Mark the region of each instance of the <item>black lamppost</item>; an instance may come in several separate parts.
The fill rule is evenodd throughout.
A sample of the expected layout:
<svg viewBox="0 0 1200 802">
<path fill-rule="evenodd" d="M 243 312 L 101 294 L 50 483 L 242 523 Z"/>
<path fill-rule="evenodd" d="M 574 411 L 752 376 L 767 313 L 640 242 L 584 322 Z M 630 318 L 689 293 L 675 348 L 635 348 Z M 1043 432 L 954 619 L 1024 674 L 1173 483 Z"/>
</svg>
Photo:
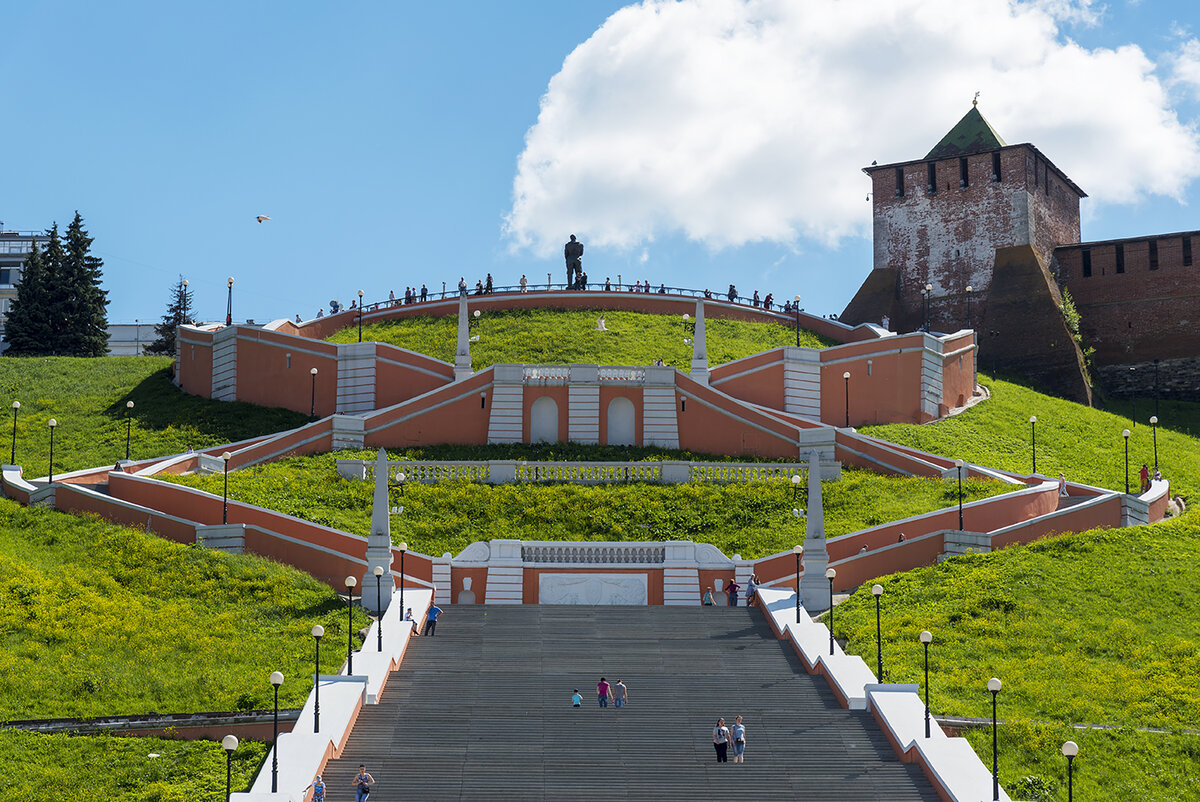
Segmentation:
<svg viewBox="0 0 1200 802">
<path fill-rule="evenodd" d="M 1125 481 L 1125 493 L 1129 494 L 1129 438 L 1131 433 L 1129 429 L 1124 429 L 1122 432 L 1122 436 L 1124 440 Z"/>
<path fill-rule="evenodd" d="M 793 493 L 793 503 L 797 499 L 800 488 L 801 487 L 802 479 L 799 474 L 795 474 L 791 477 L 791 481 Z"/>
<path fill-rule="evenodd" d="M 314 693 L 314 733 L 319 733 L 319 700 L 320 666 L 320 659 L 319 655 L 320 641 L 325 633 L 323 626 L 319 625 L 314 625 L 311 632 L 315 642 L 315 654 Z"/>
<path fill-rule="evenodd" d="M 927 630 L 923 630 L 918 637 L 924 648 L 924 675 L 925 729 L 925 737 L 930 738 L 930 719 L 929 696 L 929 646 L 932 640 L 932 634 Z"/>
<path fill-rule="evenodd" d="M 883 669 L 881 643 L 881 597 L 883 593 L 883 587 L 879 584 L 875 584 L 870 588 L 875 600 L 876 616 L 877 664 L 877 676 L 879 682 L 883 683 Z"/>
<path fill-rule="evenodd" d="M 955 464 L 957 476 L 958 505 L 959 531 L 964 531 L 963 510 L 962 475 L 964 464 L 961 459 L 956 459 Z"/>
<path fill-rule="evenodd" d="M 1029 421 L 1031 428 L 1031 447 L 1032 469 L 1033 474 L 1037 474 L 1036 465 L 1036 426 L 1037 420 L 1036 416 L 1031 416 Z"/>
<path fill-rule="evenodd" d="M 223 517 L 222 524 L 228 524 L 228 479 L 229 463 L 232 457 L 231 452 L 225 451 L 222 455 L 224 466 L 223 499 Z"/>
<path fill-rule="evenodd" d="M 311 381 L 310 421 L 316 421 L 315 408 L 315 388 L 316 378 L 318 374 L 318 368 L 314 367 L 310 369 Z"/>
<path fill-rule="evenodd" d="M 1155 415 L 1159 415 L 1159 400 L 1160 396 L 1159 387 L 1159 374 L 1158 370 L 1159 366 L 1159 359 L 1153 359 L 1154 371 L 1155 403 Z"/>
<path fill-rule="evenodd" d="M 845 390 L 845 427 L 849 429 L 849 388 L 850 372 L 846 371 L 842 376 L 844 380 Z"/>
<path fill-rule="evenodd" d="M 279 688 L 284 680 L 283 673 L 276 671 L 271 673 L 269 680 L 274 688 L 274 706 L 272 752 L 272 793 L 277 792 L 278 774 L 278 717 L 279 705 L 278 700 Z"/>
<path fill-rule="evenodd" d="M 357 291 L 358 299 L 358 342 L 362 343 L 362 330 L 363 308 L 363 301 L 364 291 L 360 289 Z"/>
<path fill-rule="evenodd" d="M 59 425 L 59 421 L 51 417 L 47 422 L 50 427 L 50 484 L 54 485 L 54 428 Z"/>
<path fill-rule="evenodd" d="M 793 547 L 796 566 L 796 616 L 797 624 L 799 624 L 801 613 L 801 560 L 804 549 L 802 545 L 798 544 Z M 798 510 L 793 511 L 798 513 Z"/>
<path fill-rule="evenodd" d="M 382 652 L 382 616 L 384 612 L 384 606 L 382 602 L 381 580 L 384 570 L 382 566 L 377 565 L 373 570 L 373 574 L 377 581 L 377 652 Z"/>
<path fill-rule="evenodd" d="M 15 465 L 15 450 L 16 432 L 18 411 L 21 405 L 19 401 L 13 401 L 12 405 L 13 415 L 12 438 L 10 458 L 10 464 Z"/>
<path fill-rule="evenodd" d="M 929 310 L 930 298 L 932 290 L 932 285 L 927 283 L 922 289 L 923 307 L 923 331 L 929 332 Z"/>
<path fill-rule="evenodd" d="M 1068 778 L 1068 802 L 1073 802 L 1073 760 L 1078 753 L 1078 746 L 1075 742 L 1068 740 L 1061 747 L 1062 754 L 1067 758 Z"/>
<path fill-rule="evenodd" d="M 401 559 L 400 564 L 400 580 L 399 591 L 400 615 L 402 619 L 406 609 L 404 606 L 404 583 L 405 577 L 404 560 L 407 549 L 407 543 L 403 541 L 398 544 L 398 548 L 400 552 Z"/>
<path fill-rule="evenodd" d="M 992 718 L 993 764 L 992 772 L 993 778 L 993 801 L 999 800 L 998 763 L 997 732 L 997 696 L 1001 688 L 1001 681 L 997 678 L 988 679 L 987 688 L 992 693 Z"/>
<path fill-rule="evenodd" d="M 834 580 L 836 576 L 836 570 L 831 567 L 826 570 L 825 575 L 829 583 L 829 599 L 830 603 L 829 610 L 829 652 L 831 656 L 834 654 L 834 611 L 833 590 Z"/>
<path fill-rule="evenodd" d="M 226 802 L 230 802 L 231 792 L 231 765 L 233 752 L 238 748 L 238 741 L 237 737 L 231 734 L 224 737 L 221 742 L 227 756 Z"/>
<path fill-rule="evenodd" d="M 352 614 L 354 595 L 354 589 L 357 583 L 357 579 L 352 575 L 346 577 L 345 583 L 348 593 L 348 629 L 347 652 L 348 657 L 347 664 L 347 675 L 353 675 L 352 664 L 352 641 L 353 637 Z"/>
<path fill-rule="evenodd" d="M 799 303 L 802 297 L 797 294 L 794 298 L 794 303 L 793 310 L 795 318 L 796 342 L 798 348 L 800 345 L 800 310 Z"/>
<path fill-rule="evenodd" d="M 966 288 L 967 316 L 967 329 L 972 329 L 971 310 L 971 294 L 973 290 L 972 286 L 968 285 Z"/>
<path fill-rule="evenodd" d="M 407 477 L 403 471 L 397 471 L 396 475 L 395 473 L 396 484 L 400 489 L 402 496 L 404 493 L 404 488 Z"/>
<path fill-rule="evenodd" d="M 1157 473 L 1159 469 L 1159 465 L 1157 447 L 1157 441 L 1156 432 L 1158 420 L 1157 414 L 1150 417 L 1149 421 L 1152 426 L 1152 430 L 1154 454 L 1154 458 L 1155 472 Z"/>
<path fill-rule="evenodd" d="M 227 300 L 227 307 L 226 324 L 227 326 L 232 324 L 232 288 L 234 284 L 234 278 L 230 276 L 227 280 L 227 287 L 228 291 Z"/>
<path fill-rule="evenodd" d="M 126 449 L 126 453 L 125 457 L 126 461 L 130 461 L 130 447 L 131 421 L 132 411 L 134 407 L 134 402 L 130 400 L 126 402 L 127 414 L 127 426 Z"/>
</svg>

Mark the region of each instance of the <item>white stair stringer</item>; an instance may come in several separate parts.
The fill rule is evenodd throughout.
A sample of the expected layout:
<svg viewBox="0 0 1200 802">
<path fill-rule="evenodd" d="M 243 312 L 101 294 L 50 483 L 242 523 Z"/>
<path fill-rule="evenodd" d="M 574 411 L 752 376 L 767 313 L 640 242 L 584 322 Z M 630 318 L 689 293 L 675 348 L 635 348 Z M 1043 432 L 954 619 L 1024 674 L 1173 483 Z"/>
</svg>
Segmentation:
<svg viewBox="0 0 1200 802">
<path fill-rule="evenodd" d="M 585 385 L 577 385 L 573 383 L 569 386 L 568 405 L 568 439 L 572 442 L 591 444 L 599 444 L 599 429 L 600 413 L 599 386 L 591 384 Z"/>
<path fill-rule="evenodd" d="M 523 600 L 523 568 L 519 566 L 501 566 L 489 565 L 487 573 L 485 603 L 490 604 L 521 604 Z"/>
<path fill-rule="evenodd" d="M 337 412 L 347 414 L 359 414 L 375 410 L 376 360 L 375 342 L 338 344 Z"/>
<path fill-rule="evenodd" d="M 666 387 L 644 387 L 643 392 L 643 444 L 647 446 L 657 446 L 674 449 L 679 447 L 675 389 L 673 385 Z"/>
<path fill-rule="evenodd" d="M 784 370 L 784 411 L 819 422 L 821 398 L 820 352 L 812 349 L 791 347 L 787 347 L 785 351 Z"/>
<path fill-rule="evenodd" d="M 520 443 L 524 441 L 523 422 L 524 416 L 523 393 L 523 385 L 519 384 L 507 385 L 495 384 L 492 389 L 488 429 L 488 443 Z"/>
<path fill-rule="evenodd" d="M 697 568 L 674 568 L 664 567 L 663 572 L 663 605 L 686 606 L 695 606 L 701 603 L 702 597 L 702 591 L 699 580 L 699 573 Z"/>
<path fill-rule="evenodd" d="M 212 398 L 223 401 L 236 401 L 237 367 L 236 327 L 226 327 L 216 331 L 213 336 L 212 357 Z"/>
</svg>

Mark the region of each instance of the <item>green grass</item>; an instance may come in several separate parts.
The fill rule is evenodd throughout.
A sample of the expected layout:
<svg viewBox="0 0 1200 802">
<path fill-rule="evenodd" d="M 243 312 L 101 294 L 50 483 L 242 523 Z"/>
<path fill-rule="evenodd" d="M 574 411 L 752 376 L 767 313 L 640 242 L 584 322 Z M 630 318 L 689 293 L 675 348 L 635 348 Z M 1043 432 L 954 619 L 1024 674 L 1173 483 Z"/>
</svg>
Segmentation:
<svg viewBox="0 0 1200 802">
<path fill-rule="evenodd" d="M 1153 430 L 1145 422 L 1134 427 L 1128 418 L 1042 394 L 1019 384 L 980 376 L 980 380 L 991 388 L 992 398 L 950 419 L 922 426 L 899 424 L 862 427 L 861 432 L 886 440 L 1004 470 L 1027 473 L 1032 469 L 1030 416 L 1036 416 L 1037 472 L 1054 477 L 1061 470 L 1069 479 L 1112 489 L 1124 490 L 1124 448 L 1122 430 L 1130 427 L 1129 468 L 1131 490 L 1138 489 L 1137 472 L 1143 462 L 1154 468 Z M 1171 482 L 1172 491 L 1191 498 L 1200 487 L 1200 440 L 1174 428 L 1194 417 L 1197 404 L 1164 404 L 1157 433 L 1159 462 L 1164 478 Z M 1147 420 L 1149 407 L 1139 403 L 1138 416 Z"/>
<path fill-rule="evenodd" d="M 54 437 L 54 472 L 58 474 L 80 469 L 112 464 L 125 457 L 126 415 L 130 418 L 131 458 L 138 459 L 183 452 L 188 447 L 200 448 L 292 428 L 306 422 L 307 416 L 286 410 L 259 407 L 244 403 L 227 403 L 186 394 L 171 383 L 168 372 L 171 361 L 165 357 L 113 357 L 96 359 L 52 357 L 0 359 L 0 410 L 8 415 L 7 422 L 0 418 L 0 449 L 6 462 L 10 457 L 12 430 L 12 401 L 20 401 L 16 432 L 16 459 L 29 479 L 49 474 L 49 418 L 58 422 Z M 127 411 L 126 402 L 132 400 L 136 406 Z"/>
<path fill-rule="evenodd" d="M 1081 744 L 1080 772 L 1086 774 L 1087 799 L 1198 799 L 1200 737 L 1130 732 L 1071 734 L 1070 723 L 1177 729 L 1200 729 L 1200 640 L 1195 625 L 1200 616 L 1200 518 L 1191 514 L 1167 523 L 1122 529 L 1094 530 L 952 561 L 882 578 L 885 671 L 888 681 L 919 682 L 923 673 L 919 631 L 931 630 L 931 707 L 935 714 L 990 717 L 989 676 L 1001 677 L 1000 717 L 1017 721 L 1006 733 L 1004 781 L 1033 776 L 1054 779 L 1063 759 L 1056 749 L 1068 737 Z M 875 608 L 866 586 L 835 610 L 836 635 L 848 637 L 847 650 L 875 665 Z M 981 756 L 990 762 L 990 733 L 970 734 Z M 1028 733 L 1028 722 L 1044 722 L 1036 739 Z"/>
<path fill-rule="evenodd" d="M 272 697 L 268 674 L 279 669 L 287 678 L 279 693 L 283 707 L 301 707 L 311 688 L 314 649 L 310 631 L 316 622 L 325 626 L 327 648 L 322 649 L 322 672 L 336 673 L 343 659 L 347 634 L 346 609 L 333 590 L 300 571 L 256 557 L 227 554 L 176 544 L 145 532 L 40 508 L 27 509 L 0 499 L 0 720 L 133 714 L 270 709 Z M 355 631 L 368 622 L 364 614 L 356 609 Z"/>
<path fill-rule="evenodd" d="M 141 802 L 221 802 L 225 799 L 226 755 L 220 744 L 213 741 L 183 741 L 155 738 L 49 735 L 9 730 L 0 731 L 0 763 L 7 767 L 0 794 L 6 799 L 28 802 L 57 802 L 64 799 L 125 800 Z M 247 791 L 268 750 L 265 744 L 242 739 L 232 758 L 232 790 Z"/>
<path fill-rule="evenodd" d="M 407 486 L 402 500 L 394 490 L 393 504 L 404 504 L 405 513 L 392 519 L 393 541 L 406 541 L 411 549 L 430 555 L 456 553 L 473 541 L 501 538 L 536 540 L 661 540 L 684 539 L 712 543 L 729 555 L 739 553 L 748 560 L 791 548 L 803 531 L 792 515 L 793 502 L 790 483 L 782 480 L 725 485 L 659 485 L 638 483 L 597 486 L 566 484 L 516 484 L 495 486 L 464 482 Z M 229 496 L 352 533 L 364 534 L 369 530 L 372 482 L 344 480 L 335 471 L 338 458 L 372 458 L 371 452 L 346 452 L 294 458 L 229 474 Z M 958 503 L 956 485 L 938 480 L 887 477 L 864 471 L 844 468 L 841 480 L 823 485 L 826 527 L 829 537 Z M 1012 487 L 988 480 L 964 481 L 964 499 L 971 500 L 1006 492 Z M 218 494 L 222 493 L 221 475 L 162 477 Z M 488 458 L 484 447 L 477 458 Z"/>
<path fill-rule="evenodd" d="M 683 341 L 692 335 L 685 332 L 681 317 L 617 311 L 583 310 L 488 310 L 472 321 L 471 336 L 479 335 L 479 340 L 471 344 L 472 366 L 475 371 L 497 363 L 634 365 L 651 365 L 660 357 L 666 364 L 690 372 L 692 347 Z M 457 314 L 441 317 L 424 316 L 364 325 L 363 340 L 389 343 L 447 362 L 454 362 L 457 332 Z M 781 324 L 706 319 L 706 340 L 709 363 L 714 366 L 779 346 L 796 345 L 796 329 Z M 832 341 L 802 329 L 800 344 L 812 348 L 828 347 Z M 351 326 L 327 338 L 334 342 L 355 342 L 358 338 L 358 326 Z M 596 331 L 598 316 L 605 315 L 607 332 Z"/>
</svg>

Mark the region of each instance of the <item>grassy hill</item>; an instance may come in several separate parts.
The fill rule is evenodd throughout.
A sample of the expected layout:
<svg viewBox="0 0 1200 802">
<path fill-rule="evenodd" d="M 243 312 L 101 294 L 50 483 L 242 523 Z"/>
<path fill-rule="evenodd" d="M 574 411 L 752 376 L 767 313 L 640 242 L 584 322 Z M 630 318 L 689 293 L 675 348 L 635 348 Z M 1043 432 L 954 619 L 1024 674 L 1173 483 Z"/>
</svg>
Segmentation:
<svg viewBox="0 0 1200 802">
<path fill-rule="evenodd" d="M 58 422 L 54 438 L 55 474 L 113 463 L 124 458 L 128 415 L 132 458 L 136 459 L 182 452 L 189 446 L 197 448 L 233 441 L 303 425 L 308 417 L 286 410 L 265 408 L 243 403 L 227 403 L 185 394 L 170 382 L 168 357 L 114 357 L 98 359 L 51 357 L 0 359 L 0 451 L 7 462 L 12 444 L 12 401 L 20 401 L 16 430 L 16 462 L 23 466 L 26 478 L 46 476 L 49 468 L 49 418 Z M 131 412 L 125 405 L 131 399 L 135 405 Z"/>
<path fill-rule="evenodd" d="M 778 481 L 723 485 L 659 485 L 634 483 L 602 486 L 567 484 L 520 484 L 495 486 L 464 482 L 407 486 L 403 500 L 405 513 L 392 519 L 393 540 L 407 541 L 411 549 L 433 555 L 459 551 L 473 541 L 500 537 L 539 540 L 653 540 L 686 539 L 712 543 L 730 555 L 738 553 L 749 560 L 793 547 L 804 532 L 791 513 L 793 502 L 790 482 Z M 374 458 L 372 452 L 347 452 L 294 458 L 229 474 L 229 496 L 360 535 L 369 531 L 372 482 L 343 480 L 336 472 L 337 458 Z M 824 485 L 825 521 L 830 537 L 884 522 L 957 504 L 957 488 L 952 482 L 892 477 L 844 468 L 841 480 Z M 1011 486 L 988 480 L 964 481 L 964 498 L 968 501 L 1009 491 Z M 223 476 L 162 477 L 220 494 Z M 474 460 L 511 458 L 511 449 L 473 448 Z M 608 453 L 607 449 L 575 446 L 571 454 Z"/>
<path fill-rule="evenodd" d="M 680 317 L 620 311 L 580 310 L 513 310 L 500 312 L 486 311 L 471 322 L 471 334 L 480 338 L 471 344 L 472 366 L 476 371 L 496 363 L 636 365 L 650 365 L 660 358 L 667 364 L 689 373 L 693 348 L 683 340 L 691 337 Z M 388 343 L 452 363 L 456 349 L 457 315 L 438 317 L 421 316 L 363 326 L 363 339 Z M 716 365 L 780 346 L 797 344 L 795 329 L 781 324 L 706 319 L 706 340 L 710 365 Z M 833 343 L 814 333 L 801 329 L 801 345 L 820 349 Z M 327 338 L 334 342 L 353 342 L 358 340 L 358 327 L 353 325 Z M 598 316 L 604 315 L 608 332 L 596 331 Z"/>
</svg>

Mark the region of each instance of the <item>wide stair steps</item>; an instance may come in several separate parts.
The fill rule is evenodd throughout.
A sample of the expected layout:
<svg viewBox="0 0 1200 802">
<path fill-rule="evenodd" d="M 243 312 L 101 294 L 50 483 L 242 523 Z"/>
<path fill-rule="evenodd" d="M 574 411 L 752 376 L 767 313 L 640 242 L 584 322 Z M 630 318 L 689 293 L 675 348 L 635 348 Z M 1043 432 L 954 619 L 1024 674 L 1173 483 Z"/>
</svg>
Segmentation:
<svg viewBox="0 0 1200 802">
<path fill-rule="evenodd" d="M 774 637 L 759 611 L 724 607 L 591 607 L 516 605 L 447 606 L 435 637 L 412 640 L 401 669 L 391 675 L 380 704 L 363 708 L 341 759 L 330 762 L 325 773 L 330 802 L 354 799 L 351 779 L 362 762 L 377 780 L 372 802 L 404 800 L 784 800 L 934 800 L 938 797 L 917 766 L 900 762 L 869 714 L 840 709 L 822 678 L 805 674 L 790 648 Z M 740 713 L 748 729 L 745 764 L 717 764 L 710 733 L 719 715 L 730 725 Z M 595 687 L 600 677 L 625 680 L 631 701 L 624 709 L 598 708 Z M 569 702 L 574 687 L 584 696 L 583 708 L 574 709 Z"/>
</svg>

